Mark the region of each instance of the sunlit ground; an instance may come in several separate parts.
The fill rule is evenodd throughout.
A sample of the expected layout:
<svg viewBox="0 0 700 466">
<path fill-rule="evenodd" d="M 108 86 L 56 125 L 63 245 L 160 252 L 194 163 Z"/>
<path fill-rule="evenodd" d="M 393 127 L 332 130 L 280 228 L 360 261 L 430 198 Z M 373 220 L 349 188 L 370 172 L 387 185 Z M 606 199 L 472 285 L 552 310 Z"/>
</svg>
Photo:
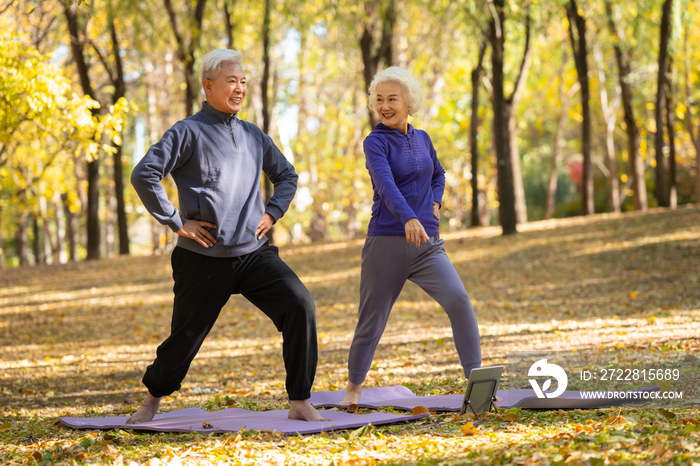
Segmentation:
<svg viewBox="0 0 700 466">
<path fill-rule="evenodd" d="M 697 352 L 700 332 L 700 209 L 686 208 L 670 211 L 541 222 L 521 226 L 519 235 L 503 238 L 498 227 L 444 234 L 446 248 L 472 299 L 480 326 L 484 365 L 506 362 L 508 351 L 587 349 L 621 347 L 666 348 Z M 170 256 L 121 258 L 95 262 L 1 271 L 0 281 L 0 416 L 40 417 L 77 416 L 95 413 L 121 415 L 133 412 L 144 389 L 139 381 L 158 344 L 168 335 L 172 298 Z M 193 364 L 181 390 L 163 402 L 165 411 L 193 405 L 221 409 L 222 397 L 228 396 L 234 405 L 251 409 L 282 408 L 286 402 L 280 337 L 269 320 L 241 297 L 232 297 Z M 414 284 L 408 284 L 395 306 L 365 386 L 411 385 L 423 394 L 459 392 L 462 376 L 447 315 Z M 309 288 L 316 301 L 319 353 L 315 390 L 345 389 L 346 359 L 356 320 L 362 239 L 316 246 L 284 247 L 281 254 Z M 451 426 L 443 420 L 431 427 L 426 420 L 416 432 L 402 426 L 402 437 L 374 437 L 344 449 L 345 437 L 330 433 L 339 451 L 330 456 L 318 436 L 260 440 L 233 436 L 203 439 L 206 454 L 193 450 L 187 458 L 210 462 L 237 444 L 243 463 L 247 455 L 260 461 L 348 462 L 373 459 L 380 463 L 458 456 L 484 443 L 484 436 L 461 436 L 458 423 Z M 514 423 L 508 430 L 490 435 L 492 449 L 561 437 L 566 429 Z M 21 447 L 28 451 L 47 439 L 27 439 Z M 285 448 L 265 448 L 269 441 L 283 442 Z M 66 443 L 83 434 L 68 432 Z M 3 441 L 0 454 L 9 448 Z"/>
</svg>

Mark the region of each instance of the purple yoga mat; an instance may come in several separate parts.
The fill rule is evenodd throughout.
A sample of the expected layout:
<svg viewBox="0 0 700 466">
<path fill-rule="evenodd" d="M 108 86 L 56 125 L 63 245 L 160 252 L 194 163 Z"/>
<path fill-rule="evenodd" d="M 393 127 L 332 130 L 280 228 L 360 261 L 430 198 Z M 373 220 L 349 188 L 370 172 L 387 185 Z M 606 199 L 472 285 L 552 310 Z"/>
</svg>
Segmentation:
<svg viewBox="0 0 700 466">
<path fill-rule="evenodd" d="M 426 417 L 427 413 L 416 415 L 401 415 L 388 413 L 352 414 L 345 412 L 324 410 L 318 412 L 331 421 L 311 422 L 287 419 L 288 410 L 250 411 L 239 408 L 230 408 L 219 411 L 211 412 L 196 408 L 187 408 L 180 410 L 156 415 L 153 420 L 146 423 L 128 425 L 124 423 L 130 416 L 94 418 L 61 417 L 60 421 L 66 426 L 77 429 L 111 429 L 115 428 L 164 432 L 193 432 L 205 433 L 238 431 L 242 428 L 249 430 L 276 431 L 287 434 L 308 434 L 335 430 L 356 428 L 370 424 L 379 425 L 410 421 Z"/>
<path fill-rule="evenodd" d="M 432 411 L 461 411 L 464 394 L 452 395 L 426 396 L 418 396 L 405 386 L 395 386 L 363 389 L 358 406 L 364 408 L 376 408 L 384 406 L 392 406 L 397 409 L 409 411 L 418 406 L 422 406 Z M 583 398 L 580 391 L 566 391 L 557 398 L 537 398 L 534 389 L 511 389 L 497 391 L 497 396 L 503 400 L 496 403 L 497 408 L 511 408 L 516 407 L 528 409 L 588 409 L 621 404 L 626 400 L 605 398 Z M 348 406 L 338 404 L 345 396 L 346 390 L 325 392 L 312 392 L 310 400 L 311 404 L 317 407 L 335 407 L 342 408 Z M 634 391 L 659 391 L 659 386 L 653 386 Z"/>
</svg>

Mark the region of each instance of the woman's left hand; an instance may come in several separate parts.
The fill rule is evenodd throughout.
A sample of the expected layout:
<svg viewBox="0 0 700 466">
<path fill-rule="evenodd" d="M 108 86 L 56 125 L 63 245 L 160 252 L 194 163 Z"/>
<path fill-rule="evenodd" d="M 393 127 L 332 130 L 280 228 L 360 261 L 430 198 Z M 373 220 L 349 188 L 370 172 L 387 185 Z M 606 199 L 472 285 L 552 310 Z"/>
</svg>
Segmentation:
<svg viewBox="0 0 700 466">
<path fill-rule="evenodd" d="M 433 206 L 433 214 L 434 218 L 439 220 L 440 216 L 440 211 L 439 213 L 440 208 L 440 204 L 439 203 L 434 201 Z"/>
</svg>

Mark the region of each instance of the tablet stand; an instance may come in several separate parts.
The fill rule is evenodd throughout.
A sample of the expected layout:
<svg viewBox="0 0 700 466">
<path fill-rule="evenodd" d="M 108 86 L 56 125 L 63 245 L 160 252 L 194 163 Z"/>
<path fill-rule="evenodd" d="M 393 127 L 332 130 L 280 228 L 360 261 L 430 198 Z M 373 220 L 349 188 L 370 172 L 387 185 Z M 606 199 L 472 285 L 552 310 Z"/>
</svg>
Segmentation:
<svg viewBox="0 0 700 466">
<path fill-rule="evenodd" d="M 489 401 L 489 413 L 492 409 L 497 412 L 498 412 L 496 407 L 494 403 L 496 400 L 496 393 L 499 380 L 494 378 L 490 379 L 479 380 L 469 384 L 469 389 L 464 399 L 460 413 L 460 415 L 465 415 L 469 408 L 478 420 L 479 416 L 474 409 L 472 405 L 471 397 L 471 393 L 474 386 L 478 384 L 485 383 L 491 383 L 491 393 Z"/>
</svg>

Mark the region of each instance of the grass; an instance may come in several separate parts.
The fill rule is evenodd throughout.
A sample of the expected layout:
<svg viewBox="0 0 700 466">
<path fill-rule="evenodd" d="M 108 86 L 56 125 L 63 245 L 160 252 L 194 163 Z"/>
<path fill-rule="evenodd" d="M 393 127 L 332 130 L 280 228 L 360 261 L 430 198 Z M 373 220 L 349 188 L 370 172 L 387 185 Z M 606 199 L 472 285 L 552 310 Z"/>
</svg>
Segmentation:
<svg viewBox="0 0 700 466">
<path fill-rule="evenodd" d="M 129 431 L 88 432 L 66 429 L 56 422 L 60 416 L 109 416 L 130 414 L 137 408 L 144 389 L 139 381 L 158 344 L 168 335 L 172 296 L 170 256 L 130 257 L 63 265 L 5 270 L 0 275 L 0 458 L 2 464 L 291 464 L 528 464 L 691 464 L 700 462 L 697 379 L 689 380 L 690 402 L 669 408 L 612 408 L 582 411 L 508 411 L 475 421 L 450 414 L 435 414 L 414 423 L 306 436 L 289 436 L 248 431 L 225 434 L 159 434 Z M 688 355 L 687 370 L 697 371 L 700 328 L 700 208 L 689 208 L 538 222 L 521 226 L 519 235 L 503 237 L 497 227 L 444 234 L 446 248 L 471 297 L 479 321 L 484 365 L 508 363 L 508 352 L 584 350 L 613 357 L 620 351 L 680 351 Z M 192 406 L 213 410 L 234 406 L 255 410 L 287 408 L 280 337 L 269 320 L 241 297 L 233 296 L 195 360 L 181 390 L 162 403 L 163 412 Z M 419 395 L 460 393 L 465 387 L 446 314 L 418 288 L 409 282 L 397 301 L 365 386 L 406 385 Z M 345 389 L 346 359 L 356 320 L 362 239 L 345 242 L 282 248 L 281 255 L 309 288 L 316 302 L 319 351 L 315 390 Z M 516 386 L 517 380 L 504 378 L 505 385 Z"/>
</svg>

